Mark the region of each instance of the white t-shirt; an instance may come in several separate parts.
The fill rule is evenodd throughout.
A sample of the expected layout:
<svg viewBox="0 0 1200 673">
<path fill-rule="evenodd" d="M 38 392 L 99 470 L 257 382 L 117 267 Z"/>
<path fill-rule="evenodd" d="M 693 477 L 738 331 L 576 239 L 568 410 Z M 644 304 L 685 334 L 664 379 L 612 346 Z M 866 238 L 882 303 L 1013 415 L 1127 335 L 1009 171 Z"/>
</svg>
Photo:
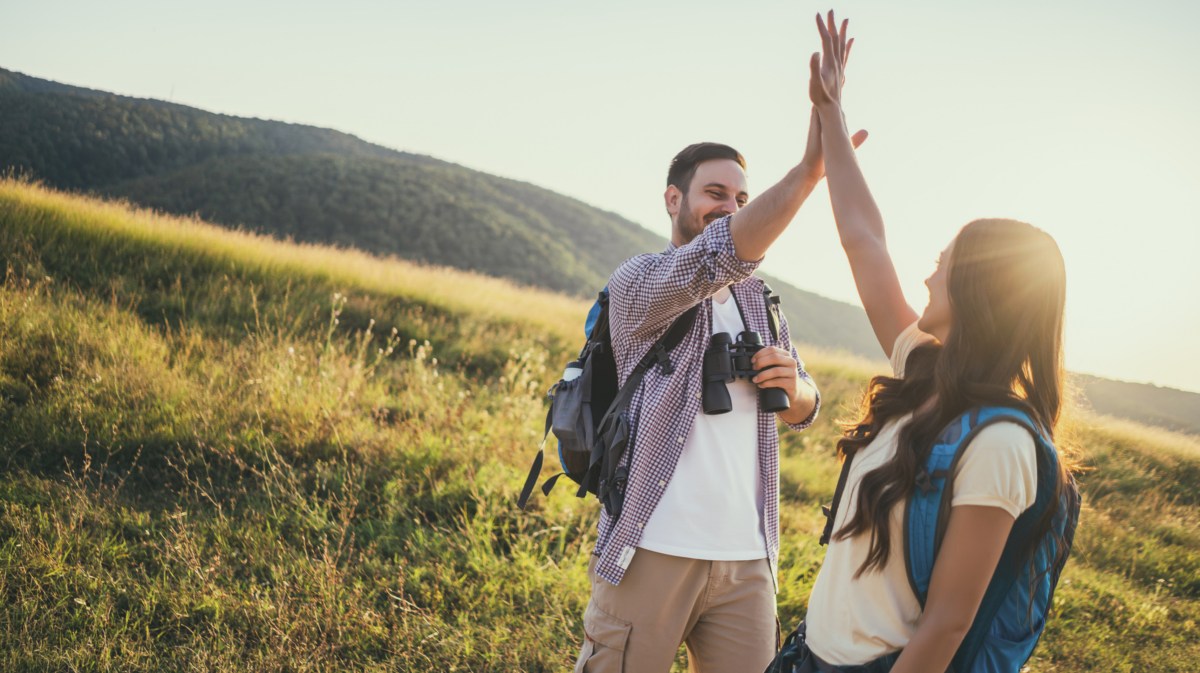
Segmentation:
<svg viewBox="0 0 1200 673">
<path fill-rule="evenodd" d="M 818 657 L 837 665 L 861 664 L 903 648 L 915 632 L 922 609 L 908 582 L 903 553 L 903 505 L 894 507 L 890 517 L 891 547 L 888 560 L 882 571 L 874 569 L 857 578 L 853 577 L 867 556 L 870 544 L 869 534 L 861 534 L 845 540 L 831 540 L 809 600 L 806 618 L 808 645 Z M 981 430 L 965 449 L 957 467 L 951 506 L 972 505 L 1000 507 L 1015 517 L 1032 505 L 1036 495 L 1036 451 L 1033 438 L 1024 428 L 1012 422 L 998 422 Z M 875 439 L 854 456 L 833 529 L 838 531 L 856 512 L 858 488 L 863 476 L 894 457 L 900 430 L 911 420 L 911 414 L 887 422 Z M 898 336 L 890 363 L 897 377 L 904 377 L 904 363 L 914 348 L 934 338 L 918 330 L 915 322 Z"/>
<path fill-rule="evenodd" d="M 762 524 L 764 493 L 760 477 L 757 423 L 757 387 L 749 380 L 740 378 L 727 384 L 733 411 L 718 415 L 698 414 L 673 474 L 656 508 L 645 525 L 638 547 L 669 555 L 696 559 L 729 561 L 767 558 L 766 540 Z M 745 328 L 736 304 L 726 287 L 713 297 L 712 333 L 728 332 L 734 341 Z"/>
</svg>

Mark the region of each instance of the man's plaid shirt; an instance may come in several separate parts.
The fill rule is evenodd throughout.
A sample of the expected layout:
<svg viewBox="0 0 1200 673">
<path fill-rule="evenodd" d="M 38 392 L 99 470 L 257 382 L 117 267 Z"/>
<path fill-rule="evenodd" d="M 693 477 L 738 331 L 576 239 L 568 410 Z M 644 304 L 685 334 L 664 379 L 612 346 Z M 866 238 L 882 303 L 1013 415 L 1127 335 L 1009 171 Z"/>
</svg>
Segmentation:
<svg viewBox="0 0 1200 673">
<path fill-rule="evenodd" d="M 729 216 L 710 223 L 691 243 L 656 254 L 642 254 L 623 263 L 610 278 L 610 330 L 621 385 L 639 360 L 679 315 L 698 303 L 702 304 L 692 329 L 670 355 L 676 371 L 665 377 L 655 365 L 649 369 L 630 403 L 633 461 L 622 514 L 616 522 L 602 510 L 596 549 L 596 573 L 613 584 L 619 584 L 641 538 L 642 531 L 670 481 L 687 438 L 701 409 L 703 354 L 709 343 L 712 326 L 712 295 L 728 285 L 746 317 L 747 328 L 759 333 L 767 346 L 780 346 L 800 362 L 790 341 L 787 323 L 781 319 L 779 340 L 773 344 L 763 294 L 764 282 L 752 275 L 759 262 L 743 262 L 736 257 L 729 227 Z M 779 442 L 775 414 L 759 410 L 757 440 L 764 507 L 761 519 L 767 544 L 766 553 L 774 573 L 779 549 L 778 493 L 779 489 Z M 818 394 L 816 410 L 802 424 L 790 426 L 800 431 L 813 423 L 821 404 Z M 812 382 L 801 362 L 798 374 L 806 381 Z"/>
</svg>

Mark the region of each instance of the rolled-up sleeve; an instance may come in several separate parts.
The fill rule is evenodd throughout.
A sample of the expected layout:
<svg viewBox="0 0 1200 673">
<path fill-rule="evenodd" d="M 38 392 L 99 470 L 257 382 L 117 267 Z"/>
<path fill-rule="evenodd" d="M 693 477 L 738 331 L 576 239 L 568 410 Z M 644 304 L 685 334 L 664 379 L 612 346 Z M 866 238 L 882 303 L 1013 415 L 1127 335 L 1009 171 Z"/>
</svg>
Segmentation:
<svg viewBox="0 0 1200 673">
<path fill-rule="evenodd" d="M 737 257 L 730 230 L 730 215 L 710 223 L 700 235 L 687 244 L 661 253 L 641 255 L 626 261 L 613 273 L 609 284 L 612 307 L 610 318 L 614 340 L 633 338 L 644 340 L 656 338 L 678 316 L 722 288 L 746 279 L 756 270 L 761 260 L 746 262 Z"/>
</svg>

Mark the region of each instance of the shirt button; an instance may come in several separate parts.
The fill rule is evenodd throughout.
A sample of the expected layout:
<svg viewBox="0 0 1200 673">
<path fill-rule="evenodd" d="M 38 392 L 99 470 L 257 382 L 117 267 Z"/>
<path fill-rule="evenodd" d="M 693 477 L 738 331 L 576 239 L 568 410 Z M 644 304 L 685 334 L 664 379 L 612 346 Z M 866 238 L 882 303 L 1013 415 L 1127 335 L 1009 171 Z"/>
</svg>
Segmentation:
<svg viewBox="0 0 1200 673">
<path fill-rule="evenodd" d="M 694 394 L 695 399 L 701 399 L 702 395 L 700 392 L 698 392 Z"/>
<path fill-rule="evenodd" d="M 637 526 L 639 529 L 643 529 L 644 527 L 644 522 L 639 522 Z"/>
<path fill-rule="evenodd" d="M 680 435 L 677 439 L 677 443 L 680 444 L 684 444 L 685 442 L 685 437 Z"/>
<path fill-rule="evenodd" d="M 667 485 L 666 484 L 665 480 L 661 480 L 657 483 L 660 487 L 664 487 Z"/>
</svg>

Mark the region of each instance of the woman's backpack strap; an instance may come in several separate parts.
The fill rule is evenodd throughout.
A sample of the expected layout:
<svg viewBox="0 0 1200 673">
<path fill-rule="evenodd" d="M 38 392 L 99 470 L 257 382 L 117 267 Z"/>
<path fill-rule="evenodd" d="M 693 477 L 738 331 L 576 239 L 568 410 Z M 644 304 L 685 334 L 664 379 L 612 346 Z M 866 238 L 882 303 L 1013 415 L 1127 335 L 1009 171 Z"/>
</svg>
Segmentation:
<svg viewBox="0 0 1200 673">
<path fill-rule="evenodd" d="M 826 518 L 826 522 L 819 542 L 820 546 L 828 545 L 831 539 L 838 509 L 843 496 L 854 453 L 849 453 L 843 460 L 842 466 L 834 493 L 832 502 L 830 506 L 822 506 L 823 513 Z"/>
</svg>

